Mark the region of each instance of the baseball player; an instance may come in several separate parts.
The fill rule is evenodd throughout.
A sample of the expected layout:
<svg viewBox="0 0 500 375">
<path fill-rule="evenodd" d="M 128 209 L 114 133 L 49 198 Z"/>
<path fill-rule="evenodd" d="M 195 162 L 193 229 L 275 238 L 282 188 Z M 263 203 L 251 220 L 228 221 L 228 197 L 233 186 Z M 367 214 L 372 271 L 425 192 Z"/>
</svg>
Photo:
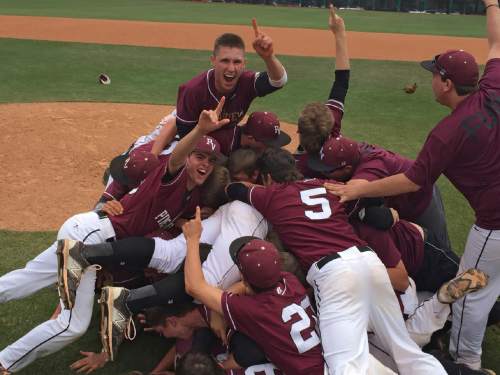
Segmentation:
<svg viewBox="0 0 500 375">
<path fill-rule="evenodd" d="M 307 276 L 307 280 L 315 293 L 324 357 L 332 374 L 369 373 L 370 360 L 366 330 L 371 326 L 396 363 L 401 374 L 446 373 L 438 361 L 422 352 L 409 336 L 399 311 L 399 307 L 384 265 L 366 243 L 358 238 L 349 223 L 343 205 L 332 195 L 327 195 L 322 180 L 314 179 L 299 181 L 301 175 L 294 171 L 293 156 L 284 150 L 269 149 L 262 155 L 260 166 L 266 187 L 256 185 L 251 188 L 241 183 L 230 184 L 227 189 L 228 197 L 250 203 L 272 224 L 286 248 L 295 255 Z M 280 184 L 272 181 L 287 183 Z"/>
<path fill-rule="evenodd" d="M 255 37 L 253 48 L 266 64 L 267 72 L 255 72 L 245 70 L 245 48 L 243 40 L 237 35 L 228 33 L 219 36 L 215 41 L 213 53 L 211 57 L 212 69 L 205 71 L 179 87 L 176 106 L 177 114 L 177 119 L 176 123 L 178 135 L 182 138 L 193 129 L 203 108 L 212 108 L 216 106 L 223 95 L 227 98 L 221 116 L 230 120 L 230 125 L 211 134 L 221 145 L 221 150 L 226 156 L 235 146 L 236 126 L 246 113 L 251 103 L 257 96 L 261 97 L 271 93 L 283 87 L 287 80 L 286 71 L 274 54 L 274 47 L 272 39 L 260 30 L 255 19 L 252 21 Z"/>
<path fill-rule="evenodd" d="M 342 120 L 344 112 L 344 104 L 349 85 L 350 71 L 350 63 L 348 54 L 346 33 L 344 21 L 341 17 L 336 14 L 335 8 L 331 4 L 329 12 L 329 20 L 328 25 L 335 38 L 336 53 L 335 62 L 335 78 L 329 95 L 326 103 L 311 103 L 305 106 L 300 115 L 298 121 L 298 131 L 300 146 L 294 156 L 297 162 L 297 166 L 300 172 L 309 177 L 321 177 L 308 168 L 307 162 L 308 158 L 308 154 L 314 154 L 318 152 L 327 138 L 332 135 L 337 137 L 340 133 Z"/>
<path fill-rule="evenodd" d="M 151 267 L 161 273 L 175 273 L 181 267 L 186 255 L 186 244 L 184 236 L 180 235 L 170 240 L 159 238 L 145 238 L 135 237 L 114 242 L 82 246 L 81 242 L 69 240 L 61 240 L 60 245 L 69 261 L 59 267 L 60 289 L 69 290 L 69 296 L 74 295 L 75 288 L 83 282 L 83 277 L 90 265 L 97 264 L 105 267 L 113 265 L 126 270 L 140 270 Z M 203 265 L 206 280 L 213 285 L 226 289 L 240 280 L 240 273 L 228 253 L 228 245 L 238 237 L 252 235 L 263 239 L 268 232 L 267 223 L 255 209 L 240 202 L 232 202 L 222 206 L 212 215 L 202 222 L 204 227 L 202 242 L 213 246 Z M 182 273 L 177 273 L 155 283 L 138 289 L 111 288 L 106 291 L 113 294 L 102 300 L 102 306 L 110 315 L 109 321 L 114 324 L 106 328 L 107 332 L 103 338 L 103 345 L 112 361 L 115 357 L 119 346 L 125 337 L 126 327 L 114 318 L 113 312 L 118 310 L 128 323 L 131 319 L 133 314 L 152 306 L 178 303 L 192 299 L 186 295 Z"/>
<path fill-rule="evenodd" d="M 194 131 L 180 143 L 166 163 L 157 167 L 138 188 L 122 199 L 123 214 L 109 217 L 100 213 L 90 212 L 73 216 L 65 222 L 59 231 L 58 238 L 70 238 L 88 243 L 100 243 L 134 235 L 142 235 L 171 228 L 174 219 L 190 212 L 199 201 L 199 187 L 211 173 L 215 157 L 219 149 L 216 141 L 205 134 L 226 124 L 228 120 L 217 120 L 224 102 L 223 98 L 217 109 L 202 112 L 199 123 Z M 90 267 L 81 277 L 81 282 L 78 288 L 60 290 L 61 304 L 65 307 L 55 320 L 50 320 L 41 324 L 26 335 L 0 352 L 0 365 L 8 371 L 15 372 L 26 366 L 38 357 L 52 353 L 72 342 L 85 333 L 91 318 L 96 275 L 95 267 Z M 21 269 L 9 273 L 0 278 L 0 302 L 22 298 L 54 283 L 57 279 L 58 262 L 64 264 L 68 259 L 57 247 L 56 242 Z"/>
<path fill-rule="evenodd" d="M 478 85 L 479 69 L 473 56 L 462 50 L 447 51 L 438 55 L 431 61 L 422 62 L 422 66 L 433 73 L 432 87 L 435 98 L 439 103 L 451 109 L 451 114 L 442 119 L 430 133 L 411 169 L 405 172 L 376 181 L 328 187 L 332 192 L 340 196 L 342 201 L 374 196 L 387 196 L 416 191 L 436 181 L 441 174 L 445 175 L 466 198 L 475 212 L 476 220 L 469 234 L 460 266 L 461 271 L 474 266 L 490 276 L 490 284 L 480 291 L 464 298 L 453 305 L 453 319 L 450 352 L 457 362 L 464 363 L 475 369 L 481 368 L 481 350 L 488 314 L 500 293 L 500 259 L 499 255 L 500 241 L 500 210 L 498 197 L 500 193 L 500 129 L 498 125 L 500 110 L 500 13 L 497 0 L 485 0 L 489 49 L 486 68 Z"/>
<path fill-rule="evenodd" d="M 354 183 L 359 180 L 366 181 L 372 181 L 407 171 L 411 168 L 413 161 L 393 152 L 363 142 L 359 143 L 343 136 L 330 137 L 322 147 L 319 153 L 309 156 L 308 165 L 310 169 L 320 173 L 328 179 L 344 182 Z M 441 197 L 438 187 L 433 184 L 426 184 L 418 191 L 385 198 L 385 204 L 389 207 L 394 208 L 401 218 L 418 224 L 428 229 L 438 241 L 437 246 L 447 252 L 449 256 L 458 260 L 458 257 L 451 249 Z"/>
<path fill-rule="evenodd" d="M 199 207 L 195 219 L 188 222 L 182 227 L 187 243 L 187 253 L 185 267 L 185 277 L 186 291 L 213 311 L 223 314 L 230 327 L 241 332 L 253 339 L 263 350 L 269 359 L 287 374 L 324 374 L 324 362 L 322 357 L 320 340 L 315 331 L 315 320 L 310 307 L 310 302 L 305 290 L 298 280 L 291 274 L 281 272 L 278 250 L 272 244 L 255 237 L 242 237 L 232 242 L 229 250 L 242 275 L 244 281 L 249 291 L 246 295 L 231 294 L 209 284 L 205 280 L 199 258 L 199 241 L 202 230 Z"/>
</svg>

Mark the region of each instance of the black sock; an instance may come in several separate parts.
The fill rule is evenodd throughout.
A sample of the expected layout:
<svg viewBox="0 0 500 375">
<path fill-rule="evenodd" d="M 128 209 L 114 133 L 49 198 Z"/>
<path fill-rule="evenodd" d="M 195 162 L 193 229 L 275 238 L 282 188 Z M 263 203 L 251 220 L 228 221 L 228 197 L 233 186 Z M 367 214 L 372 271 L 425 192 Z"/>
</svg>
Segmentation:
<svg viewBox="0 0 500 375">
<path fill-rule="evenodd" d="M 163 279 L 151 285 L 136 289 L 131 290 L 127 301 L 127 305 L 132 312 L 135 313 L 147 308 L 157 306 L 166 306 L 174 304 L 180 304 L 192 301 L 192 297 L 185 292 L 184 279 L 184 272 L 176 272 L 178 273 L 168 275 Z"/>
<path fill-rule="evenodd" d="M 120 266 L 128 270 L 134 270 L 146 268 L 150 262 L 154 252 L 155 243 L 153 239 L 141 237 L 133 237 L 114 242 L 95 245 L 85 245 L 82 251 L 82 255 L 87 259 L 90 264 L 98 264 L 104 266 Z"/>
</svg>

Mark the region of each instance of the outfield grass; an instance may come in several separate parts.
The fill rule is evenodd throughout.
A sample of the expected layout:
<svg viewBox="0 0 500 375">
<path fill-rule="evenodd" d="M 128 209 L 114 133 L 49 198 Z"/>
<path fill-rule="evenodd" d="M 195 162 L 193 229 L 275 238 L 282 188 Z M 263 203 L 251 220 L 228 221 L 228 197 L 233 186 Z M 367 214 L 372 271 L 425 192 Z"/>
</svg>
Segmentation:
<svg viewBox="0 0 500 375">
<path fill-rule="evenodd" d="M 207 67 L 208 52 L 170 50 L 168 49 L 0 39 L 0 50 L 4 53 L 0 73 L 0 102 L 73 101 L 95 101 L 175 104 L 177 85 Z M 352 76 L 343 126 L 344 133 L 354 138 L 367 140 L 409 156 L 415 156 L 429 129 L 446 113 L 445 109 L 435 103 L 432 98 L 429 75 L 415 63 L 354 60 L 352 64 Z M 333 60 L 324 58 L 282 57 L 290 78 L 287 88 L 264 99 L 257 99 L 251 110 L 273 110 L 284 120 L 294 123 L 303 104 L 312 101 L 323 101 L 328 94 L 333 74 Z M 36 324 L 45 320 L 55 306 L 56 292 L 51 288 L 25 300 L 0 305 L 0 348 L 11 342 Z M 47 246 L 54 237 L 55 233 L 24 233 L 0 231 L 0 275 L 19 267 Z M 447 180 L 441 179 L 439 183 L 443 192 L 451 238 L 457 252 L 461 253 L 473 217 L 470 208 Z M 68 374 L 67 368 L 78 356 L 78 350 L 98 350 L 97 321 L 93 320 L 91 329 L 82 339 L 59 353 L 37 362 L 26 370 L 22 374 Z M 147 337 L 138 342 L 148 349 L 137 354 L 138 345 L 126 345 L 120 356 L 120 361 L 104 370 L 102 374 L 118 374 L 126 369 L 137 368 L 148 370 L 168 346 L 162 342 Z M 485 349 L 485 364 L 492 368 L 500 369 L 498 354 L 500 339 L 499 332 L 490 328 Z M 111 86 L 97 85 L 96 78 L 100 72 L 109 72 L 113 82 Z M 409 82 L 417 82 L 419 87 L 414 95 L 403 94 L 402 87 Z M 248 68 L 263 69 L 262 62 L 254 55 L 249 55 Z"/>
<path fill-rule="evenodd" d="M 141 20 L 168 22 L 229 24 L 239 24 L 250 25 L 250 19 L 255 16 L 261 25 L 272 26 L 323 29 L 325 24 L 325 10 L 313 8 L 277 7 L 258 5 L 211 3 L 203 3 L 187 1 L 161 0 L 108 0 L 104 2 L 99 0 L 0 0 L 0 14 L 9 15 L 51 16 L 62 17 Z M 360 11 L 341 11 L 349 30 L 371 32 L 382 32 L 414 34 L 485 37 L 484 16 L 467 15 L 417 14 L 386 12 Z"/>
</svg>

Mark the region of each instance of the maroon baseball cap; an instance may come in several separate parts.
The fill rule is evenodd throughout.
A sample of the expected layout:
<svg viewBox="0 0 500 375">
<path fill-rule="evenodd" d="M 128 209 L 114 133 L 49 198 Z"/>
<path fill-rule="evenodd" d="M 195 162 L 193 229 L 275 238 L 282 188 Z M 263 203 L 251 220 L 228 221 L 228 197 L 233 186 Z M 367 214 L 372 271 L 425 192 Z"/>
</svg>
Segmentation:
<svg viewBox="0 0 500 375">
<path fill-rule="evenodd" d="M 212 137 L 205 135 L 203 135 L 195 146 L 194 151 L 202 152 L 207 154 L 211 154 L 215 155 L 218 161 L 225 161 L 225 156 L 221 153 L 220 146 L 218 141 Z"/>
<path fill-rule="evenodd" d="M 130 154 L 121 155 L 113 159 L 110 164 L 110 173 L 114 180 L 118 181 L 120 183 L 131 187 L 135 187 L 154 169 L 160 164 L 157 156 L 148 151 L 142 150 L 137 150 L 135 151 L 131 151 Z"/>
<path fill-rule="evenodd" d="M 450 79 L 454 84 L 462 86 L 476 86 L 479 78 L 479 70 L 478 65 L 474 57 L 469 53 L 463 50 L 451 50 L 436 56 L 433 60 L 422 61 L 421 66 L 425 69 L 434 73 L 438 73 L 442 77 L 446 79 Z"/>
<path fill-rule="evenodd" d="M 245 280 L 251 285 L 263 289 L 271 288 L 280 280 L 281 276 L 280 256 L 278 251 L 272 243 L 252 236 L 245 236 L 237 239 L 232 242 L 229 249 L 230 254 L 233 260 L 240 270 L 243 275 Z"/>
<path fill-rule="evenodd" d="M 356 165 L 360 158 L 358 143 L 348 138 L 341 136 L 337 137 L 331 137 L 326 141 L 318 154 L 309 156 L 308 163 L 309 168 L 315 171 L 322 172 L 330 172 L 348 165 Z"/>
<path fill-rule="evenodd" d="M 291 142 L 291 137 L 280 129 L 280 123 L 278 117 L 273 112 L 253 112 L 248 118 L 246 124 L 242 126 L 242 133 L 253 136 L 258 141 L 272 147 L 283 147 Z"/>
</svg>

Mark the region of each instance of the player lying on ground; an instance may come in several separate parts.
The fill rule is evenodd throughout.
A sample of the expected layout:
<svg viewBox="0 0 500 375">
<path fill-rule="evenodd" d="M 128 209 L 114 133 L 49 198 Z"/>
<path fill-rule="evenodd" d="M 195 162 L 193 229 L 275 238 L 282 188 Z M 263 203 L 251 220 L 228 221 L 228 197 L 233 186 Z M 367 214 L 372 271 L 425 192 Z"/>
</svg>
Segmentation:
<svg viewBox="0 0 500 375">
<path fill-rule="evenodd" d="M 229 122 L 217 120 L 225 100 L 222 100 L 217 109 L 203 112 L 196 130 L 182 141 L 164 164 L 160 164 L 132 194 L 128 194 L 121 202 L 124 210 L 122 215 L 110 217 L 94 212 L 76 215 L 66 221 L 59 231 L 58 238 L 70 238 L 88 243 L 100 243 L 133 235 L 141 235 L 170 229 L 173 225 L 173 221 L 184 214 L 190 214 L 199 201 L 199 188 L 212 172 L 218 146 L 215 140 L 203 135 Z M 79 288 L 72 291 L 76 294 L 69 298 L 67 289 L 61 293 L 61 302 L 64 308 L 56 319 L 44 322 L 26 335 L 0 352 L 0 365 L 12 372 L 18 371 L 40 356 L 51 354 L 79 338 L 86 331 L 91 319 L 96 275 L 95 268 L 89 268 L 82 277 L 82 281 Z M 0 278 L 0 302 L 23 298 L 57 281 L 57 242 L 26 265 L 24 269 L 13 271 Z"/>
</svg>

